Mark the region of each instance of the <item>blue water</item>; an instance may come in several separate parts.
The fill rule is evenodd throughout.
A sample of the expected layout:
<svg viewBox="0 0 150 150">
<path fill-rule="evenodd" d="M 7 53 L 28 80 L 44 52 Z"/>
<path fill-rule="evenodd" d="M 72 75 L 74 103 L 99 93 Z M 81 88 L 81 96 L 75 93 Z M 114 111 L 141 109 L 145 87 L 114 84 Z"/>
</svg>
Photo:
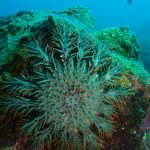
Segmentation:
<svg viewBox="0 0 150 150">
<path fill-rule="evenodd" d="M 97 29 L 102 29 L 107 27 L 111 27 L 118 26 L 116 27 L 124 26 L 128 26 L 130 29 L 136 36 L 141 47 L 141 57 L 144 63 L 146 69 L 150 72 L 150 0 L 133 0 L 132 4 L 130 6 L 127 2 L 127 0 L 0 0 L 0 16 L 14 15 L 16 13 L 20 11 L 39 10 L 61 10 L 74 6 L 82 6 L 88 8 L 92 13 L 95 18 L 96 22 Z"/>
<path fill-rule="evenodd" d="M 141 30 L 148 27 L 150 23 L 150 0 L 133 0 L 133 2 L 130 6 L 127 2 L 127 0 L 0 0 L 0 16 L 12 15 L 22 10 L 59 10 L 67 8 L 73 6 L 77 6 L 77 5 L 86 7 L 90 9 L 96 20 L 97 28 L 103 28 L 113 26 L 121 26 L 126 25 L 128 26 L 133 30 L 141 34 L 146 34 L 148 33 L 144 31 L 142 32 Z"/>
</svg>

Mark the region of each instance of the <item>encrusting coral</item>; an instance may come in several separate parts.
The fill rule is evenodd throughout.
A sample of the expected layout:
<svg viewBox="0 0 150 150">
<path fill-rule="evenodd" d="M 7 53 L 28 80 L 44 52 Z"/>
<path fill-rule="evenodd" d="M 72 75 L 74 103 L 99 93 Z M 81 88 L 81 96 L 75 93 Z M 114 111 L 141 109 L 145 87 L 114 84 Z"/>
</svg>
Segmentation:
<svg viewBox="0 0 150 150">
<path fill-rule="evenodd" d="M 31 60 L 32 67 L 32 73 L 26 77 L 22 74 L 19 78 L 14 77 L 13 80 L 5 81 L 2 89 L 7 91 L 10 95 L 3 95 L 1 102 L 0 101 L 1 109 L 5 112 L 15 111 L 25 119 L 19 127 L 23 134 L 28 139 L 26 145 L 27 147 L 38 148 L 36 147 L 44 148 L 45 145 L 50 148 L 66 150 L 79 150 L 83 149 L 96 150 L 103 146 L 103 137 L 108 136 L 115 130 L 113 117 L 118 113 L 119 107 L 125 103 L 125 98 L 130 94 L 128 90 L 120 86 L 116 85 L 116 83 L 121 76 L 123 71 L 121 66 L 115 63 L 113 63 L 108 54 L 109 50 L 106 45 L 97 41 L 84 32 L 76 32 L 65 22 L 51 28 L 52 36 L 50 42 L 43 41 L 44 38 L 36 39 L 25 45 L 28 55 L 29 60 Z"/>
</svg>

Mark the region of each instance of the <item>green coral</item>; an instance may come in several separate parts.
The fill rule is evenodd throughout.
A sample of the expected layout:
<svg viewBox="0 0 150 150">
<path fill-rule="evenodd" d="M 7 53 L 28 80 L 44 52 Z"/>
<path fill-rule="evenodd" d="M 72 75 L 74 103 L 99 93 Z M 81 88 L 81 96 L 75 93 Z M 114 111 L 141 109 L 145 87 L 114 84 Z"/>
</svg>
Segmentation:
<svg viewBox="0 0 150 150">
<path fill-rule="evenodd" d="M 108 45 L 108 46 L 111 50 L 111 52 L 110 56 L 114 61 L 119 62 L 122 64 L 124 64 L 125 72 L 126 75 L 133 75 L 139 78 L 143 84 L 145 84 L 150 85 L 150 76 L 148 72 L 145 69 L 140 59 L 140 52 L 139 45 L 137 44 L 135 36 L 130 32 L 129 33 L 129 29 L 125 27 L 120 28 L 112 27 L 114 28 L 110 28 L 102 30 L 103 31 L 93 33 L 94 36 L 99 40 Z"/>
<path fill-rule="evenodd" d="M 99 40 L 104 42 L 110 46 L 112 50 L 125 57 L 133 58 L 137 60 L 139 59 L 139 47 L 136 41 L 136 39 L 134 35 L 130 32 L 129 33 L 129 29 L 124 27 L 120 28 L 114 28 L 116 27 L 112 28 L 105 29 L 101 31 L 96 33 L 96 36 Z"/>
</svg>

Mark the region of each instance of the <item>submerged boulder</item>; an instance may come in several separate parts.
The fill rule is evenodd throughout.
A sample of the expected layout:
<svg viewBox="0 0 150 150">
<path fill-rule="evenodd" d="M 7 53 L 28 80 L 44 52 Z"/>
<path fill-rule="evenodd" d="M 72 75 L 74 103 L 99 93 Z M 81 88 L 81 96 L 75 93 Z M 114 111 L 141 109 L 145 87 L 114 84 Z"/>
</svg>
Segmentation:
<svg viewBox="0 0 150 150">
<path fill-rule="evenodd" d="M 86 30 L 90 32 L 94 30 L 95 28 L 95 24 L 94 20 L 92 16 L 88 10 L 80 7 L 75 7 L 62 11 L 53 11 L 31 12 L 26 12 L 24 11 L 19 13 L 14 16 L 1 18 L 0 37 L 0 55 L 1 59 L 0 64 L 0 68 L 1 72 L 0 75 L 2 79 L 2 77 L 4 73 L 8 75 L 9 73 L 7 72 L 15 73 L 20 71 L 17 70 L 22 70 L 26 67 L 25 62 L 26 52 L 22 49 L 24 49 L 24 46 L 22 46 L 32 40 L 34 36 L 36 36 L 35 37 L 44 35 L 50 38 L 51 34 L 49 30 L 54 26 L 60 21 L 69 23 L 70 25 L 75 27 L 79 30 Z M 10 21 L 5 21 L 8 20 Z"/>
<path fill-rule="evenodd" d="M 119 54 L 125 57 L 132 58 L 136 60 L 139 60 L 139 55 L 140 53 L 139 46 L 134 35 L 133 34 L 129 29 L 128 27 L 124 27 L 116 28 L 118 27 L 113 27 L 111 28 L 105 29 L 99 32 L 96 32 L 96 36 L 99 40 L 104 42 L 109 45 L 112 50 L 118 54 Z"/>
<path fill-rule="evenodd" d="M 105 29 L 101 31 L 97 32 L 94 33 L 97 39 L 108 45 L 112 51 L 112 53 L 110 54 L 113 59 L 117 62 L 119 61 L 120 63 L 124 64 L 125 69 L 127 74 L 131 74 L 133 73 L 135 77 L 139 77 L 139 78 L 141 81 L 149 84 L 149 74 L 145 69 L 142 61 L 141 60 L 141 51 L 138 43 L 134 34 L 126 27 L 122 27 L 118 28 L 117 27 L 113 27 L 111 28 Z"/>
<path fill-rule="evenodd" d="M 125 73 L 120 83 L 125 85 L 130 86 L 134 89 L 134 93 L 135 95 L 131 97 L 127 104 L 128 105 L 122 109 L 126 109 L 125 110 L 122 114 L 119 115 L 118 122 L 118 126 L 117 133 L 114 134 L 111 142 L 109 140 L 107 141 L 111 143 L 113 143 L 111 147 L 115 146 L 114 147 L 114 149 L 120 149 L 118 148 L 125 149 L 137 149 L 137 150 L 141 148 L 140 143 L 142 145 L 142 132 L 140 126 L 144 120 L 145 119 L 143 119 L 146 113 L 146 111 L 149 105 L 150 96 L 149 91 L 150 93 L 150 76 L 146 69 L 145 68 L 142 61 L 141 60 L 141 50 L 136 38 L 130 30 L 126 27 L 122 27 L 118 28 L 114 27 L 106 29 L 94 33 L 97 39 L 104 42 L 106 44 L 110 47 L 111 51 L 110 55 L 114 61 L 118 62 L 124 65 Z M 112 142 L 116 142 L 115 144 Z M 121 142 L 124 141 L 124 143 Z"/>
</svg>

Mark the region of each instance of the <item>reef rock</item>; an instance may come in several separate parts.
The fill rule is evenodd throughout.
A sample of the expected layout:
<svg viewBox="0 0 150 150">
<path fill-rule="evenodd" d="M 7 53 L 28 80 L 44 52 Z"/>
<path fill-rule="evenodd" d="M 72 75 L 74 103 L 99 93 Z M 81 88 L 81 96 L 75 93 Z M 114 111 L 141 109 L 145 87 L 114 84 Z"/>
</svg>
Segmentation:
<svg viewBox="0 0 150 150">
<path fill-rule="evenodd" d="M 134 34 L 126 27 L 122 27 L 118 28 L 117 27 L 113 27 L 111 28 L 105 29 L 101 31 L 97 32 L 94 33 L 97 39 L 103 42 L 109 46 L 112 51 L 112 54 L 110 54 L 113 59 L 118 62 L 118 61 L 123 64 L 127 72 L 127 74 L 132 74 L 132 73 L 136 76 L 134 77 L 139 77 L 140 80 L 149 84 L 149 74 L 145 69 L 142 61 L 141 60 L 141 50 L 139 45 Z"/>
</svg>

